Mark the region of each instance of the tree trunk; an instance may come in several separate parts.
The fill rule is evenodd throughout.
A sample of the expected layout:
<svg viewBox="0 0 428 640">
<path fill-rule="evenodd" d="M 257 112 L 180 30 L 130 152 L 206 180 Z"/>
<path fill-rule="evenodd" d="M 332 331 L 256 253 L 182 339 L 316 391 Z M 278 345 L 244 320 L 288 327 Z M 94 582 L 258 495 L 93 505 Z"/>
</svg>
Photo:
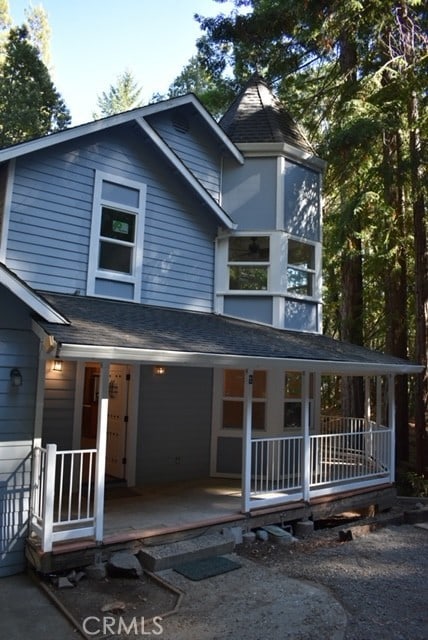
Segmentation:
<svg viewBox="0 0 428 640">
<path fill-rule="evenodd" d="M 427 226 L 423 185 L 423 167 L 421 159 L 421 146 L 418 125 L 419 118 L 418 101 L 417 95 L 413 91 L 409 104 L 408 115 L 410 134 L 410 151 L 414 233 L 415 265 L 416 333 L 415 356 L 418 362 L 424 366 L 424 371 L 417 376 L 415 392 L 416 463 L 416 471 L 422 475 L 426 472 L 428 465 L 428 459 L 426 425 L 428 406 L 428 376 L 427 372 L 428 322 L 428 267 Z"/>
<path fill-rule="evenodd" d="M 403 358 L 407 357 L 408 330 L 407 315 L 407 265 L 405 243 L 406 232 L 405 215 L 405 203 L 402 168 L 402 147 L 400 131 L 385 131 L 383 137 L 383 168 L 384 196 L 385 202 L 390 206 L 391 216 L 389 222 L 388 235 L 389 241 L 387 249 L 393 260 L 386 265 L 384 289 L 385 295 L 386 343 L 386 351 L 392 355 Z M 409 457 L 409 416 L 408 385 L 406 376 L 397 376 L 395 385 L 397 438 L 396 457 L 396 462 L 407 462 Z"/>
<path fill-rule="evenodd" d="M 363 345 L 363 277 L 361 231 L 361 223 L 358 211 L 354 213 L 351 221 L 345 222 L 345 232 L 346 236 L 341 263 L 341 339 L 359 345 Z M 344 103 L 353 97 L 357 80 L 356 72 L 357 66 L 357 51 L 353 33 L 343 32 L 340 39 L 340 50 L 339 63 L 344 82 L 341 99 Z M 345 416 L 364 417 L 364 393 L 363 378 L 349 377 L 343 379 L 342 392 L 342 411 Z M 343 162 L 346 163 L 350 151 L 347 147 L 342 149 Z M 343 203 L 347 201 L 349 195 L 345 192 L 340 196 Z"/>
</svg>

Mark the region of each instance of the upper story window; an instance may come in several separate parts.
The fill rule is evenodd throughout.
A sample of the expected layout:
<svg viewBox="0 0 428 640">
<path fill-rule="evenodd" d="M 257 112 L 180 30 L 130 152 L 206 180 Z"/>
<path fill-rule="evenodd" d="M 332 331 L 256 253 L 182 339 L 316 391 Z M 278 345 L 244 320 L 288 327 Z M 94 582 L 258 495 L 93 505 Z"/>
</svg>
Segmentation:
<svg viewBox="0 0 428 640">
<path fill-rule="evenodd" d="M 97 171 L 95 183 L 90 254 L 88 274 L 88 294 L 104 294 L 109 291 L 108 282 L 115 283 L 115 287 L 111 286 L 112 297 L 121 297 L 117 282 L 123 283 L 123 287 L 128 287 L 125 297 L 137 300 L 141 276 L 142 262 L 143 220 L 145 201 L 145 185 L 106 174 Z M 128 292 L 132 289 L 132 295 Z"/>
<path fill-rule="evenodd" d="M 287 289 L 287 293 L 296 294 L 314 297 L 315 281 L 315 245 L 301 242 L 289 238 L 288 243 Z"/>
<path fill-rule="evenodd" d="M 270 247 L 270 240 L 269 236 L 250 237 L 248 236 L 229 237 L 228 256 L 229 289 L 237 290 L 263 291 L 268 289 L 269 279 Z"/>
</svg>

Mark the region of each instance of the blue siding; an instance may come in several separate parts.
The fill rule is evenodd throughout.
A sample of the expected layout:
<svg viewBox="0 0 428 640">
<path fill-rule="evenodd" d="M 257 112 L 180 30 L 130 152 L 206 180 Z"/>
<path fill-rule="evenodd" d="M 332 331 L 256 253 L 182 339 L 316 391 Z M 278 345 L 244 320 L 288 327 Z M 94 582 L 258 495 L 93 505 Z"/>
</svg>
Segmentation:
<svg viewBox="0 0 428 640">
<path fill-rule="evenodd" d="M 224 303 L 224 314 L 252 321 L 261 322 L 267 324 L 272 324 L 273 320 L 272 301 L 272 297 L 255 297 L 231 296 L 225 296 Z"/>
<path fill-rule="evenodd" d="M 284 328 L 294 330 L 316 332 L 318 331 L 318 318 L 317 303 L 313 303 L 308 301 L 299 301 L 290 299 L 285 301 L 285 317 Z"/>
<path fill-rule="evenodd" d="M 13 197 L 7 255 L 7 265 L 34 288 L 48 291 L 85 294 L 86 288 L 95 169 L 147 184 L 146 230 L 141 298 L 143 302 L 189 309 L 211 311 L 213 295 L 214 240 L 218 223 L 204 205 L 196 203 L 193 194 L 173 172 L 153 146 L 129 127 L 87 137 L 73 143 L 68 143 L 21 158 L 16 163 L 16 179 Z"/>
<path fill-rule="evenodd" d="M 181 118 L 188 126 L 187 130 L 175 127 L 174 122 L 177 118 L 177 111 L 158 114 L 148 118 L 150 124 L 187 167 L 191 170 L 201 183 L 211 194 L 216 201 L 220 199 L 221 171 L 221 155 L 217 147 L 218 143 L 199 116 L 188 114 L 183 110 L 182 115 L 178 114 L 179 122 Z"/>
<path fill-rule="evenodd" d="M 314 241 L 320 241 L 321 230 L 320 207 L 320 175 L 316 172 L 289 162 L 285 162 L 284 190 L 284 196 L 285 200 L 284 205 L 284 227 L 286 231 L 294 235 Z"/>
<path fill-rule="evenodd" d="M 168 367 L 165 376 L 153 376 L 151 367 L 142 367 L 140 399 L 140 407 L 136 470 L 136 484 L 166 483 L 181 480 L 201 478 L 209 476 L 212 388 L 212 372 L 208 369 L 173 367 Z"/>
<path fill-rule="evenodd" d="M 31 455 L 33 442 L 37 363 L 38 359 L 38 341 L 31 331 L 28 310 L 0 285 L 0 304 L 2 311 L 0 318 L 0 506 L 0 576 L 11 575 L 25 570 L 24 546 L 27 534 L 31 477 Z M 23 384 L 19 387 L 12 387 L 10 383 L 10 370 L 16 367 L 22 372 Z"/>
<path fill-rule="evenodd" d="M 229 162 L 225 163 L 225 169 L 223 179 L 223 206 L 237 224 L 239 231 L 254 230 L 275 230 L 276 226 L 277 163 L 276 158 L 247 158 L 244 166 L 236 166 Z"/>
<path fill-rule="evenodd" d="M 47 444 L 57 444 L 59 450 L 67 450 L 72 448 L 73 423 L 74 411 L 76 369 L 75 362 L 63 361 L 63 369 L 61 373 L 54 372 L 51 368 L 50 360 L 46 365 L 45 388 L 43 419 L 43 447 Z"/>
</svg>

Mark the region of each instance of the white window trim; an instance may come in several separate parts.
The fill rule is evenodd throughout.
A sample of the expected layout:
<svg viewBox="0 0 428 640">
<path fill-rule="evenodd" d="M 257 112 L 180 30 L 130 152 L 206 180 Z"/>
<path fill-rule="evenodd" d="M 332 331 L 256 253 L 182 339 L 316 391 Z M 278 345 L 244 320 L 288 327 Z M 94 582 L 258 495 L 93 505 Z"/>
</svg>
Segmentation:
<svg viewBox="0 0 428 640">
<path fill-rule="evenodd" d="M 87 295 L 97 296 L 95 289 L 96 279 L 110 280 L 115 282 L 130 283 L 134 286 L 133 301 L 140 300 L 142 276 L 144 229 L 144 219 L 146 203 L 146 188 L 145 184 L 100 171 L 96 171 L 95 176 L 89 256 L 87 282 Z M 101 215 L 103 206 L 111 207 L 118 210 L 135 214 L 136 218 L 133 258 L 131 274 L 127 274 L 98 268 L 98 261 L 100 238 Z M 140 195 L 138 208 L 131 207 L 101 198 L 103 182 L 109 182 L 139 191 Z"/>
<path fill-rule="evenodd" d="M 312 302 L 321 302 L 321 256 L 322 252 L 320 243 L 316 241 L 312 241 L 295 235 L 286 234 L 285 268 L 284 272 L 285 276 L 284 290 L 283 294 L 286 299 L 305 300 Z M 306 244 L 314 247 L 314 269 L 309 269 L 301 268 L 289 263 L 288 258 L 288 245 L 290 239 L 301 244 Z M 288 268 L 292 268 L 303 273 L 311 274 L 313 279 L 313 294 L 311 295 L 300 294 L 288 290 Z"/>
<path fill-rule="evenodd" d="M 12 200 L 12 196 L 15 173 L 15 169 L 16 163 L 14 159 L 9 162 L 9 163 L 5 189 L 5 193 L 2 216 L 3 216 L 1 227 L 0 242 L 0 261 L 6 264 L 7 242 L 9 232 L 10 216 Z"/>
</svg>

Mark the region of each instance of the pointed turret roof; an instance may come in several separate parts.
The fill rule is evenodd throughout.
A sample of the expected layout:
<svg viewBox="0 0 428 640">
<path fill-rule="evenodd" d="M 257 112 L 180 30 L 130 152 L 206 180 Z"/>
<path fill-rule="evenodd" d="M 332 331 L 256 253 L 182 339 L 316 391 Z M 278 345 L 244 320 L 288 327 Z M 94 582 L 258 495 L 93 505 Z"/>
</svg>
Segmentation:
<svg viewBox="0 0 428 640">
<path fill-rule="evenodd" d="M 255 73 L 249 80 L 222 118 L 219 124 L 234 143 L 286 143 L 312 153 L 313 149 L 298 125 L 284 108 L 280 101 L 276 98 L 267 84 L 259 74 Z"/>
</svg>

